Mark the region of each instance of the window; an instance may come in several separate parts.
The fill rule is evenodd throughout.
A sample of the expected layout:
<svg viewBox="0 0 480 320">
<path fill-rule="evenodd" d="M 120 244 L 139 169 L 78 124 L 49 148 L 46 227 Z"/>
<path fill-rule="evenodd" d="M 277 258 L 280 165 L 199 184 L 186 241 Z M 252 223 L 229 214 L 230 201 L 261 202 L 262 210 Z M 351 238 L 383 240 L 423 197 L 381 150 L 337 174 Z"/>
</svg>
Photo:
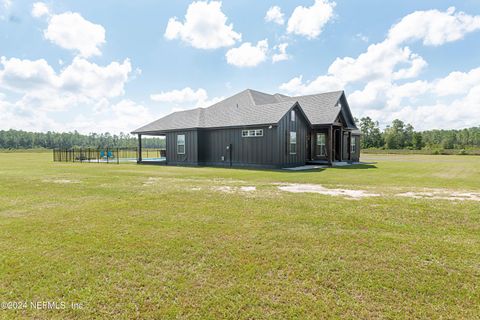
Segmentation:
<svg viewBox="0 0 480 320">
<path fill-rule="evenodd" d="M 297 141 L 296 136 L 296 132 L 290 132 L 290 154 L 296 154 L 296 149 Z"/>
<path fill-rule="evenodd" d="M 185 154 L 185 135 L 183 134 L 181 135 L 177 135 L 177 154 Z"/>
<path fill-rule="evenodd" d="M 291 110 L 291 121 L 295 121 L 296 113 L 295 115 L 295 110 Z"/>
<path fill-rule="evenodd" d="M 316 136 L 316 155 L 319 156 L 325 156 L 326 154 L 326 138 L 325 133 L 317 133 Z"/>
<path fill-rule="evenodd" d="M 242 137 L 259 137 L 263 136 L 263 129 L 252 129 L 248 130 L 242 130 Z"/>
<path fill-rule="evenodd" d="M 356 153 L 356 139 L 355 137 L 351 137 L 351 153 Z"/>
</svg>

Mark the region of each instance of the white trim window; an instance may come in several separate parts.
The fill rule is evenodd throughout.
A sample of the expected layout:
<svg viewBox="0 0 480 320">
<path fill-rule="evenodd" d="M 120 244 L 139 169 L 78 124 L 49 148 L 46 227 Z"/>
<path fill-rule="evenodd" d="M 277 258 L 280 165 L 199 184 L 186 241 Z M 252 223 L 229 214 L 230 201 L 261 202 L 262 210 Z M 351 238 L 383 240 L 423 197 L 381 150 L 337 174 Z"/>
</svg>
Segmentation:
<svg viewBox="0 0 480 320">
<path fill-rule="evenodd" d="M 356 153 L 356 139 L 353 135 L 351 138 L 351 153 Z"/>
<path fill-rule="evenodd" d="M 177 135 L 177 154 L 185 154 L 185 135 L 183 134 L 179 135 Z"/>
<path fill-rule="evenodd" d="M 292 155 L 296 154 L 297 148 L 297 137 L 296 132 L 292 131 L 290 133 L 290 139 L 289 143 L 290 147 L 290 154 Z"/>
<path fill-rule="evenodd" d="M 242 130 L 242 137 L 262 137 L 263 135 L 263 129 L 251 129 L 247 130 Z"/>
<path fill-rule="evenodd" d="M 325 133 L 317 133 L 316 136 L 316 155 L 319 156 L 325 156 L 326 154 L 326 137 Z"/>
<path fill-rule="evenodd" d="M 296 114 L 295 110 L 291 110 L 291 114 L 290 118 L 291 116 L 291 121 L 296 121 Z"/>
</svg>

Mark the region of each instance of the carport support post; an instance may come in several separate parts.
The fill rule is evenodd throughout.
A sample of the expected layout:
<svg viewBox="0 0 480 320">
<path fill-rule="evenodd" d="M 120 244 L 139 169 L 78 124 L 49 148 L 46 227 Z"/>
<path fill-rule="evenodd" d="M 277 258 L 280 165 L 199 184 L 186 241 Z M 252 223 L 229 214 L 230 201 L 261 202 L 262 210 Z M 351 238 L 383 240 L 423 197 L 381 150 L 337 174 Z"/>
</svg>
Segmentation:
<svg viewBox="0 0 480 320">
<path fill-rule="evenodd" d="M 329 165 L 332 165 L 333 161 L 332 159 L 333 153 L 332 147 L 333 145 L 333 130 L 332 125 L 330 125 L 328 130 L 328 159 Z"/>
<path fill-rule="evenodd" d="M 142 161 L 142 138 L 141 134 L 138 134 L 138 156 L 137 163 L 141 163 Z"/>
</svg>

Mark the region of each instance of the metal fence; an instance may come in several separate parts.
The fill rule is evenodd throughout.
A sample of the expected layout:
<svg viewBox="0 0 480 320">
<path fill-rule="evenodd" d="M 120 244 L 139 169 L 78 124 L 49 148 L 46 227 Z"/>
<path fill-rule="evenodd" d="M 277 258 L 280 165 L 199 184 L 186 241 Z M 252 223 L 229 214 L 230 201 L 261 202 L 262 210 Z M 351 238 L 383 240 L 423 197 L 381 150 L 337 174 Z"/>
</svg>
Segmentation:
<svg viewBox="0 0 480 320">
<path fill-rule="evenodd" d="M 132 162 L 136 162 L 138 158 L 138 148 L 72 148 L 68 149 L 53 149 L 53 161 L 60 162 L 76 162 L 99 163 L 111 163 Z M 142 148 L 142 160 L 144 161 L 161 162 L 165 160 L 166 153 L 166 149 L 150 149 Z"/>
</svg>

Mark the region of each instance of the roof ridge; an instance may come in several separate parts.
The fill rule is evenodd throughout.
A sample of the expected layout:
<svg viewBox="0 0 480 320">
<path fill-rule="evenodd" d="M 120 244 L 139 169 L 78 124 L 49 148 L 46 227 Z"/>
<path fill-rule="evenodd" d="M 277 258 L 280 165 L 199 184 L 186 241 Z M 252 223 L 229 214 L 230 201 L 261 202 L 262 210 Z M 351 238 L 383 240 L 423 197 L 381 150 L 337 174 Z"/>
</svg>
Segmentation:
<svg viewBox="0 0 480 320">
<path fill-rule="evenodd" d="M 258 105 L 259 106 L 267 106 L 281 104 L 292 103 L 294 104 L 298 102 L 298 100 L 296 100 L 292 102 L 292 101 L 290 98 L 289 100 L 279 101 L 271 103 L 267 103 Z"/>
<path fill-rule="evenodd" d="M 253 105 L 256 105 L 256 103 L 253 97 L 252 92 L 254 90 L 247 88 L 246 90 L 248 94 Z"/>
<path fill-rule="evenodd" d="M 344 90 L 335 90 L 337 91 L 332 91 L 319 93 L 304 95 L 292 96 L 288 96 L 291 98 L 308 97 L 319 95 L 323 95 L 337 93 L 344 93 Z"/>
</svg>

